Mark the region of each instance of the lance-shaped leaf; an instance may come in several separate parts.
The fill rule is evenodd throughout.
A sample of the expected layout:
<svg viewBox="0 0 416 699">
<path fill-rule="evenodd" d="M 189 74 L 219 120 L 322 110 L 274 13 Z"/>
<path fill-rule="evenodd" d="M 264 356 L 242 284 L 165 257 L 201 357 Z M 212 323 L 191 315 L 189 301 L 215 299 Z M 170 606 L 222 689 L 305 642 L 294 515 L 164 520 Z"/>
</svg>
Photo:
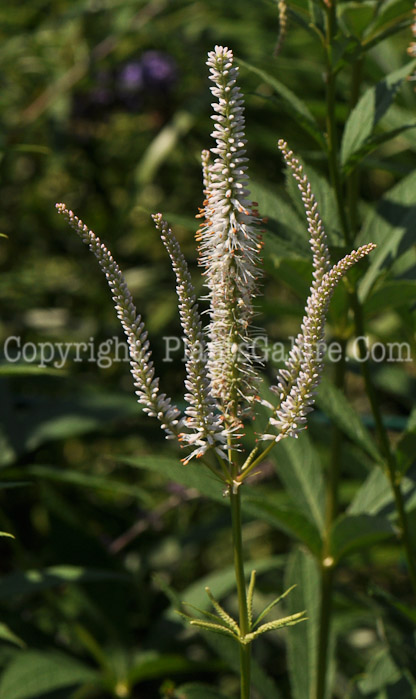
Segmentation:
<svg viewBox="0 0 416 699">
<path fill-rule="evenodd" d="M 288 626 L 292 626 L 297 624 L 303 621 L 307 620 L 306 611 L 302 611 L 281 619 L 268 622 L 264 624 L 257 628 L 254 632 L 247 634 L 242 638 L 242 642 L 246 644 L 251 642 L 258 636 L 268 631 L 277 630 Z"/>
<path fill-rule="evenodd" d="M 391 105 L 398 91 L 406 77 L 415 69 L 416 61 L 411 61 L 404 66 L 388 75 L 382 80 L 368 89 L 361 98 L 352 112 L 346 124 L 341 147 L 341 158 L 343 167 L 347 169 L 356 156 L 357 152 L 364 150 L 363 146 L 371 136 L 375 127 Z"/>
<path fill-rule="evenodd" d="M 205 590 L 210 600 L 217 612 L 219 616 L 226 625 L 232 630 L 239 635 L 240 632 L 238 624 L 235 621 L 221 606 L 214 597 L 208 587 L 206 587 Z"/>
<path fill-rule="evenodd" d="M 278 597 L 268 604 L 264 609 L 259 615 L 253 625 L 253 630 L 261 622 L 270 611 L 296 587 L 296 585 L 292 585 L 292 586 Z"/>
</svg>

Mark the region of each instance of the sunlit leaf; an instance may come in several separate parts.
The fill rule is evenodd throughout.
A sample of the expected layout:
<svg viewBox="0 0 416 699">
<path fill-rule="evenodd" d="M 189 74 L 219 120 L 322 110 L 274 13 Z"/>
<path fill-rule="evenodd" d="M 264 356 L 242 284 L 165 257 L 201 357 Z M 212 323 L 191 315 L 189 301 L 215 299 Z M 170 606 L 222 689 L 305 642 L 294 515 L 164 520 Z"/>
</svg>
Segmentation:
<svg viewBox="0 0 416 699">
<path fill-rule="evenodd" d="M 375 210 L 372 208 L 365 220 L 356 244 L 372 241 L 378 246 L 368 259 L 368 269 L 359 283 L 359 297 L 361 302 L 365 301 L 374 283 L 377 279 L 382 269 L 390 264 L 414 244 L 414 224 L 416 212 L 416 206 L 414 193 L 416 184 L 416 172 L 411 172 L 408 176 L 404 177 L 399 183 L 389 190 L 379 202 Z"/>
<path fill-rule="evenodd" d="M 341 158 L 344 169 L 371 135 L 375 127 L 392 103 L 405 78 L 413 71 L 416 65 L 416 61 L 411 61 L 404 66 L 388 75 L 374 86 L 370 87 L 363 95 L 350 115 L 346 124 L 341 146 Z"/>
<path fill-rule="evenodd" d="M 292 118 L 313 137 L 321 147 L 325 148 L 325 141 L 322 132 L 307 106 L 298 96 L 278 80 L 266 72 L 251 65 L 242 59 L 238 59 L 238 64 L 257 75 L 260 79 L 272 87 L 279 97 Z"/>
<path fill-rule="evenodd" d="M 189 130 L 193 126 L 194 118 L 189 112 L 183 111 L 177 111 L 171 122 L 161 130 L 150 144 L 141 159 L 137 167 L 135 177 L 138 185 L 143 186 L 152 180 L 158 169 L 176 146 L 178 142 Z"/>
</svg>

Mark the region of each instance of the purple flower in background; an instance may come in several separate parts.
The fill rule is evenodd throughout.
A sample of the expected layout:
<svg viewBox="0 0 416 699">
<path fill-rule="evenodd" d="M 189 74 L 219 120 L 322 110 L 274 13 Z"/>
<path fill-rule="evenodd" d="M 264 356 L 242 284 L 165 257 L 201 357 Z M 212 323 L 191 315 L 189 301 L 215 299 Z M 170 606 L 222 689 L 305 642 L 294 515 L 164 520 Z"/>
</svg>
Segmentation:
<svg viewBox="0 0 416 699">
<path fill-rule="evenodd" d="M 165 112 L 169 110 L 167 97 L 177 81 L 178 75 L 177 65 L 173 57 L 165 53 L 154 50 L 150 50 L 114 69 L 102 69 L 91 73 L 90 84 L 87 89 L 75 93 L 73 103 L 73 117 L 81 119 L 95 121 L 104 121 L 112 111 L 119 109 L 134 112 L 151 108 L 165 118 Z"/>
<path fill-rule="evenodd" d="M 163 90 L 170 89 L 175 83 L 177 79 L 177 69 L 176 64 L 173 58 L 167 54 L 157 51 L 146 51 L 141 58 L 141 64 L 143 72 L 143 78 L 146 88 L 156 90 Z"/>
<path fill-rule="evenodd" d="M 118 80 L 118 87 L 120 92 L 126 94 L 136 94 L 141 91 L 152 92 L 163 92 L 169 90 L 175 83 L 177 79 L 177 69 L 176 64 L 173 58 L 167 54 L 153 50 L 143 53 L 140 59 L 128 62 L 122 68 L 119 73 Z"/>
<path fill-rule="evenodd" d="M 176 84 L 178 74 L 176 62 L 170 55 L 154 50 L 143 52 L 140 58 L 125 63 L 119 70 L 116 81 L 120 104 L 129 110 L 136 110 L 142 106 L 144 101 L 147 104 L 156 100 L 156 107 L 163 110 L 164 105 L 160 103 Z"/>
<path fill-rule="evenodd" d="M 119 75 L 119 86 L 122 91 L 133 91 L 135 92 L 142 89 L 143 85 L 143 68 L 141 62 L 137 61 L 133 61 L 126 64 L 122 69 Z"/>
</svg>

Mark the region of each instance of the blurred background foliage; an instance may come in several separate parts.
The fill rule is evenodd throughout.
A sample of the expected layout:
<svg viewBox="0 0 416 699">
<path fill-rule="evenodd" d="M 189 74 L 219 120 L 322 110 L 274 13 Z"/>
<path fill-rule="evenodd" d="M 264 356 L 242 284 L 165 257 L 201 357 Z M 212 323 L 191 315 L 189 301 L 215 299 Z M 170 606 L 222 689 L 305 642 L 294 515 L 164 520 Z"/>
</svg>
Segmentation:
<svg viewBox="0 0 416 699">
<path fill-rule="evenodd" d="M 340 228 L 326 183 L 327 163 L 312 134 L 300 128 L 285 100 L 246 63 L 273 76 L 302 99 L 325 133 L 324 69 L 322 48 L 309 24 L 308 0 L 292 2 L 287 36 L 280 56 L 272 57 L 279 30 L 276 3 L 271 0 L 228 2 L 217 0 L 34 0 L 0 7 L 0 159 L 0 245 L 1 342 L 18 335 L 23 343 L 87 343 L 82 362 L 68 361 L 63 369 L 37 368 L 38 361 L 2 363 L 0 458 L 4 476 L 1 494 L 0 527 L 17 538 L 1 538 L 0 625 L 0 663 L 4 670 L 3 699 L 34 697 L 188 697 L 233 696 L 237 684 L 233 651 L 183 628 L 170 611 L 173 590 L 191 602 L 193 588 L 202 592 L 207 575 L 233 606 L 228 514 L 197 491 L 201 483 L 176 485 L 169 478 L 175 447 L 165 441 L 157 425 L 143 417 L 134 399 L 128 365 L 122 361 L 103 368 L 88 360 L 90 350 L 109 338 L 123 339 L 104 279 L 88 251 L 56 215 L 54 202 L 65 201 L 107 244 L 123 269 L 148 328 L 162 387 L 181 403 L 183 371 L 180 352 L 173 363 L 164 363 L 165 336 L 180 334 L 172 272 L 149 215 L 160 210 L 174 225 L 201 295 L 204 289 L 196 267 L 195 216 L 202 199 L 200 151 L 211 145 L 210 97 L 205 59 L 215 44 L 229 45 L 241 63 L 240 84 L 246 96 L 247 138 L 254 197 L 267 217 L 266 272 L 257 321 L 272 341 L 286 341 L 297 332 L 311 273 L 305 226 L 293 186 L 288 195 L 276 141 L 283 137 L 306 163 L 336 257 L 341 246 Z M 408 595 L 401 553 L 392 538 L 383 545 L 355 553 L 341 573 L 338 623 L 340 664 L 334 697 L 346 697 L 350 682 L 382 646 L 375 619 L 381 624 L 388 594 Z M 414 171 L 416 132 L 410 128 L 370 153 L 361 163 L 357 220 L 362 221 L 388 190 Z M 337 117 L 340 130 L 351 105 L 353 89 L 347 64 L 378 6 L 383 6 L 382 28 L 409 14 L 411 2 L 342 2 L 340 60 L 346 62 L 337 82 Z M 369 300 L 368 331 L 374 341 L 415 343 L 414 262 L 401 260 L 407 285 Z M 261 597 L 283 589 L 284 564 L 293 544 L 292 532 L 255 516 L 247 512 L 245 536 L 249 556 L 259 560 Z M 372 368 L 393 442 L 404 427 L 413 403 L 416 370 L 412 361 L 396 364 L 376 363 Z M 254 668 L 258 696 L 289 697 L 284 635 L 275 634 L 258 644 L 256 656 L 271 677 Z M 362 91 L 407 62 L 408 26 L 367 51 L 362 66 Z M 372 465 L 352 442 L 343 449 L 341 499 L 344 508 Z M 414 121 L 415 97 L 411 84 L 405 84 L 380 124 L 380 133 Z M 368 427 L 373 426 L 358 363 L 351 360 L 348 372 L 348 396 Z M 351 319 L 345 311 L 346 290 L 338 290 L 331 308 L 328 337 L 352 339 Z M 323 405 L 311 422 L 310 432 L 324 465 L 328 448 L 328 413 Z M 287 506 L 287 495 L 269 462 L 258 477 L 258 494 L 273 488 L 276 502 Z M 167 458 L 165 479 L 154 466 L 153 454 Z M 369 579 L 376 590 L 370 605 L 361 599 Z M 200 681 L 218 687 L 216 695 L 193 684 Z M 30 680 L 36 675 L 40 684 L 30 694 Z M 377 696 L 364 686 L 356 696 Z M 366 240 L 373 240 L 374 225 L 366 231 Z M 29 690 L 14 680 L 27 677 Z M 12 341 L 7 349 L 14 357 L 16 348 Z M 188 689 L 174 689 L 187 681 Z"/>
</svg>

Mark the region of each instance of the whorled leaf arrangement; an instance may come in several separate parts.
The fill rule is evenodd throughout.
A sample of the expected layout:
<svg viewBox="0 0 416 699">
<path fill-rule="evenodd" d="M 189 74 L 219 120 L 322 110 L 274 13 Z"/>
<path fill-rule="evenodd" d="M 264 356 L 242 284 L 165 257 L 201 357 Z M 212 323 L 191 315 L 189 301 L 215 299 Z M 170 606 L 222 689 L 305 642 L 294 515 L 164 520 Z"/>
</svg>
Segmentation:
<svg viewBox="0 0 416 699">
<path fill-rule="evenodd" d="M 190 607 L 206 618 L 202 619 L 178 612 L 188 619 L 190 624 L 200 628 L 231 637 L 242 645 L 248 645 L 258 636 L 269 631 L 291 626 L 307 619 L 305 610 L 292 615 L 261 624 L 260 623 L 273 608 L 290 593 L 295 586 L 291 587 L 265 607 L 254 621 L 253 616 L 253 597 L 255 585 L 256 573 L 253 569 L 250 579 L 247 598 L 249 622 L 248 632 L 244 633 L 234 618 L 228 614 L 215 598 L 207 586 L 205 590 L 215 610 L 216 614 L 208 612 L 188 603 L 184 603 L 186 607 Z"/>
<path fill-rule="evenodd" d="M 169 438 L 177 437 L 181 445 L 193 448 L 183 460 L 186 464 L 194 457 L 208 457 L 209 451 L 215 454 L 221 468 L 208 464 L 227 484 L 235 488 L 246 476 L 253 458 L 249 456 L 243 468 L 238 467 L 236 456 L 243 420 L 258 398 L 259 375 L 253 360 L 251 333 L 255 298 L 259 291 L 262 241 L 259 216 L 255 204 L 249 200 L 243 97 L 237 84 L 238 68 L 234 65 L 232 50 L 217 45 L 209 54 L 207 63 L 215 99 L 213 110 L 215 147 L 202 153 L 203 178 L 205 201 L 199 215 L 203 221 L 197 234 L 200 264 L 203 268 L 207 290 L 209 324 L 204 332 L 187 264 L 176 239 L 160 213 L 152 216 L 171 260 L 175 274 L 181 324 L 186 341 L 185 415 L 181 415 L 170 399 L 159 391 L 159 379 L 155 377 L 148 337 L 120 269 L 109 251 L 92 231 L 62 203 L 57 208 L 96 256 L 109 284 L 117 312 L 128 341 L 132 373 L 138 400 L 149 415 L 157 417 Z M 374 248 L 373 244 L 364 245 L 331 266 L 327 240 L 314 196 L 302 167 L 284 141 L 279 141 L 279 148 L 299 187 L 305 209 L 313 261 L 313 279 L 301 327 L 285 367 L 280 370 L 273 391 L 278 397 L 278 406 L 267 400 L 261 402 L 270 410 L 269 427 L 260 439 L 278 441 L 286 437 L 296 437 L 306 424 L 323 368 L 325 316 L 335 287 L 348 270 Z"/>
</svg>

